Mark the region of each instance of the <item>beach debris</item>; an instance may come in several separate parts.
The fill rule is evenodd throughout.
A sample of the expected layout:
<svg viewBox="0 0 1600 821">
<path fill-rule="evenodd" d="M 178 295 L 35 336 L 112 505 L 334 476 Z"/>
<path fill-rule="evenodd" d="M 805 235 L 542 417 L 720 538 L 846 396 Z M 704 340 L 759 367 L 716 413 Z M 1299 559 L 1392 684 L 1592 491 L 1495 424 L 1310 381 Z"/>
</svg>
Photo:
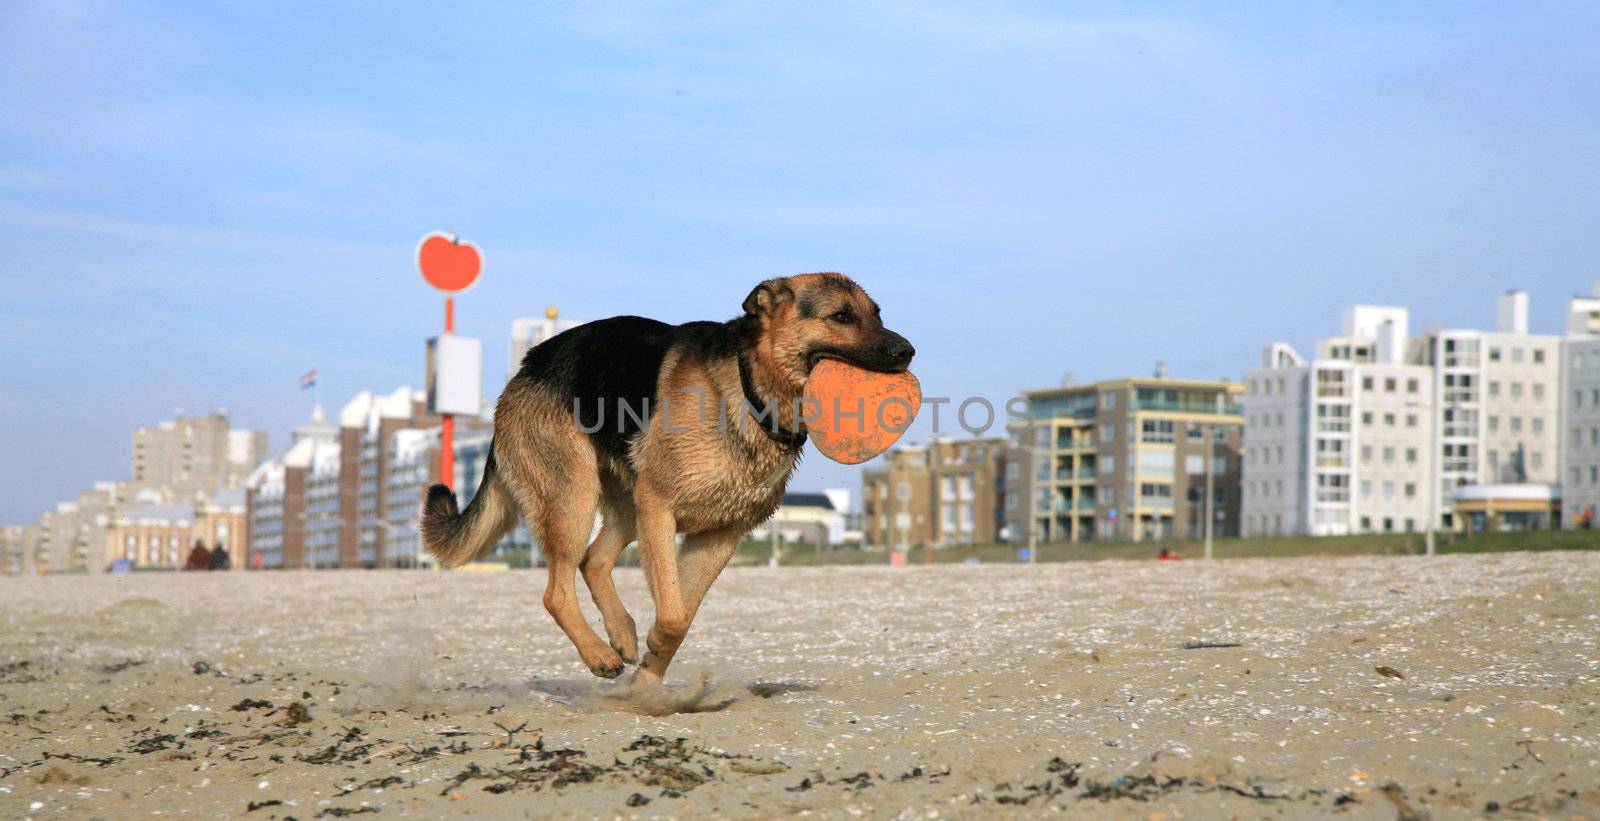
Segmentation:
<svg viewBox="0 0 1600 821">
<path fill-rule="evenodd" d="M 817 685 L 794 681 L 782 680 L 774 681 L 755 681 L 748 685 L 749 692 L 761 698 L 770 698 L 795 692 L 813 691 L 819 689 Z"/>
<path fill-rule="evenodd" d="M 1234 648 L 1244 646 L 1240 643 L 1226 642 L 1196 641 L 1184 643 L 1181 649 L 1189 650 L 1198 649 L 1209 649 Z"/>
<path fill-rule="evenodd" d="M 282 722 L 284 727 L 293 727 L 313 721 L 308 707 L 302 701 L 294 701 L 286 709 L 286 715 Z"/>
<path fill-rule="evenodd" d="M 1374 668 L 1376 673 L 1384 677 L 1391 678 L 1404 679 L 1407 677 L 1402 673 L 1391 666 L 1378 666 Z"/>
<path fill-rule="evenodd" d="M 1381 793 L 1397 808 L 1397 821 L 1424 821 L 1428 816 L 1412 807 L 1406 799 L 1403 788 L 1394 782 L 1390 782 L 1381 787 Z"/>
</svg>

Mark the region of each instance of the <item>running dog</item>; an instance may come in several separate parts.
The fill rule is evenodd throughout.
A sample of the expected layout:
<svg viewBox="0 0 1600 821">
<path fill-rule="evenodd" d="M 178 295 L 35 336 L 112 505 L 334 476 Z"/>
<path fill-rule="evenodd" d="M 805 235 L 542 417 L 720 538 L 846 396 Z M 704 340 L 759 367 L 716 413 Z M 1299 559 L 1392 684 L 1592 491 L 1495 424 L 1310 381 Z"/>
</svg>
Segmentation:
<svg viewBox="0 0 1600 821">
<path fill-rule="evenodd" d="M 916 351 L 905 338 L 883 326 L 878 305 L 850 278 L 833 272 L 768 279 L 751 290 L 735 320 L 672 325 L 636 316 L 615 317 L 572 328 L 531 349 L 497 401 L 493 444 L 479 489 L 463 512 L 445 485 L 430 487 L 421 528 L 426 549 L 448 568 L 482 557 L 521 517 L 542 543 L 549 574 L 543 603 L 595 676 L 617 678 L 627 664 L 638 664 L 633 684 L 659 684 L 711 586 L 745 533 L 774 513 L 807 438 L 800 398 L 811 368 L 827 357 L 879 372 L 905 371 Z M 636 625 L 616 593 L 611 573 L 621 551 L 637 538 L 656 615 L 640 660 Z M 584 619 L 576 597 L 575 576 L 580 569 L 605 623 L 609 647 Z M 592 543 L 586 543 L 598 509 L 603 524 Z"/>
</svg>

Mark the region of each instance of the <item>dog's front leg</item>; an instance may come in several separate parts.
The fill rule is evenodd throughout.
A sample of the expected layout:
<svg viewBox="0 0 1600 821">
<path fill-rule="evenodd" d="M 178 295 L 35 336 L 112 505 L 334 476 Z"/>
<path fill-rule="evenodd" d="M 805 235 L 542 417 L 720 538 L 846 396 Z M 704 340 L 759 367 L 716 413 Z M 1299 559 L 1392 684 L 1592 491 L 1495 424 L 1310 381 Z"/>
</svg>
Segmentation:
<svg viewBox="0 0 1600 821">
<path fill-rule="evenodd" d="M 665 671 L 680 646 L 710 587 L 733 555 L 743 531 L 732 529 L 693 534 L 687 537 L 677 560 L 677 575 L 686 611 L 684 631 L 675 635 L 662 635 L 659 641 L 653 630 L 649 642 L 650 652 L 640 670 L 636 672 L 632 684 L 656 684 L 664 677 Z"/>
<path fill-rule="evenodd" d="M 671 659 L 688 628 L 689 616 L 680 584 L 676 556 L 676 521 L 668 498 L 654 488 L 647 479 L 640 477 L 634 488 L 640 558 L 655 606 L 655 622 L 647 635 L 647 652 L 632 680 L 633 685 L 659 684 Z"/>
</svg>

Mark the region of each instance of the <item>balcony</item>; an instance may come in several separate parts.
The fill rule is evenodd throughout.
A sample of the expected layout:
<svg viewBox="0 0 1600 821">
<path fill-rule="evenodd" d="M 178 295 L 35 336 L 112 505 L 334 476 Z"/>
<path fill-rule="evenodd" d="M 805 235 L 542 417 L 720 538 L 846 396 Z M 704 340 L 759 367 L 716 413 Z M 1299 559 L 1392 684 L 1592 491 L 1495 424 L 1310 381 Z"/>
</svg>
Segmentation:
<svg viewBox="0 0 1600 821">
<path fill-rule="evenodd" d="M 1190 402 L 1142 399 L 1134 401 L 1135 410 L 1198 414 L 1216 414 L 1242 416 L 1242 405 L 1238 403 Z"/>
</svg>

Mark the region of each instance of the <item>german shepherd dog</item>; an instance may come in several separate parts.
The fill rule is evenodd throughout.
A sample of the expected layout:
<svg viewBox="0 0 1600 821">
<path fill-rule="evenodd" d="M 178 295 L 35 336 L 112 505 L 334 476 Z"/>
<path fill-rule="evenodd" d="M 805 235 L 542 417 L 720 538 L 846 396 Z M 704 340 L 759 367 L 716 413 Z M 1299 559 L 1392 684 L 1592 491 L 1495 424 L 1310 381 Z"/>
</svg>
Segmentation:
<svg viewBox="0 0 1600 821">
<path fill-rule="evenodd" d="M 916 353 L 907 339 L 883 326 L 878 305 L 855 282 L 839 273 L 817 273 L 765 280 L 749 293 L 736 319 L 671 325 L 631 315 L 599 320 L 565 331 L 530 350 L 497 402 L 493 445 L 478 492 L 459 514 L 455 496 L 444 484 L 430 487 L 421 528 L 426 549 L 448 568 L 483 556 L 521 517 L 541 542 L 549 568 L 544 604 L 594 675 L 614 679 L 628 664 L 639 664 L 632 684 L 659 684 L 709 588 L 729 560 L 741 536 L 774 513 L 807 438 L 800 398 L 811 368 L 828 357 L 882 373 L 903 371 Z M 613 586 L 612 571 L 621 551 L 637 538 L 656 616 L 641 663 L 635 624 Z M 580 570 L 603 618 L 610 646 L 585 621 L 576 598 L 575 575 Z M 592 543 L 587 542 L 598 510 L 603 523 Z"/>
</svg>

